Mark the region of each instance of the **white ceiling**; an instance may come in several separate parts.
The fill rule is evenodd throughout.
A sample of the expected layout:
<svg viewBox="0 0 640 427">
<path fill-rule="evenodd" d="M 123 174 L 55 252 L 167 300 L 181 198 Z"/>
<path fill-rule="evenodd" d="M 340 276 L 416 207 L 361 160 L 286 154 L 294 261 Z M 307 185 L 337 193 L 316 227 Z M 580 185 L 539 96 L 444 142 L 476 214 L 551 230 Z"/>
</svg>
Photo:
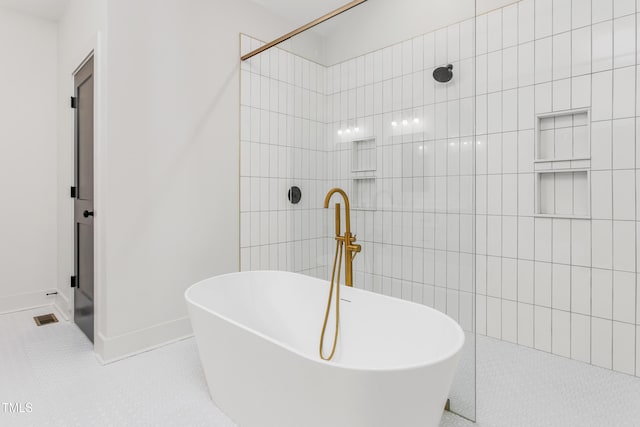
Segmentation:
<svg viewBox="0 0 640 427">
<path fill-rule="evenodd" d="M 41 18 L 49 20 L 56 21 L 62 16 L 69 0 L 0 0 L 0 7 L 4 7 Z"/>
<path fill-rule="evenodd" d="M 275 14 L 290 20 L 297 25 L 302 25 L 338 8 L 349 2 L 349 0 L 252 0 L 253 2 L 261 5 Z"/>
<path fill-rule="evenodd" d="M 255 3 L 259 4 L 269 10 L 278 15 L 291 21 L 296 25 L 303 25 L 349 2 L 349 0 L 251 0 Z M 0 7 L 4 7 L 39 17 L 45 19 L 57 21 L 63 14 L 69 0 L 0 0 Z"/>
</svg>

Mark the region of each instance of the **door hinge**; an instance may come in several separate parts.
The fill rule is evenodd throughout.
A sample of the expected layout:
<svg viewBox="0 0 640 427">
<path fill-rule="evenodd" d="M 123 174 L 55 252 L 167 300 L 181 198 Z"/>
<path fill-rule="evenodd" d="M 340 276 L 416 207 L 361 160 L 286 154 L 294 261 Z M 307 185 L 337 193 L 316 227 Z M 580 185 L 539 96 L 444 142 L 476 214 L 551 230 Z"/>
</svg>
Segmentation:
<svg viewBox="0 0 640 427">
<path fill-rule="evenodd" d="M 72 288 L 76 288 L 77 286 L 77 277 L 75 276 L 71 276 L 70 279 L 70 284 Z"/>
<path fill-rule="evenodd" d="M 77 101 L 76 97 L 72 96 L 70 99 L 70 105 L 73 109 L 77 108 Z"/>
<path fill-rule="evenodd" d="M 75 186 L 71 186 L 70 189 L 70 197 L 72 198 L 76 198 L 76 188 Z"/>
</svg>

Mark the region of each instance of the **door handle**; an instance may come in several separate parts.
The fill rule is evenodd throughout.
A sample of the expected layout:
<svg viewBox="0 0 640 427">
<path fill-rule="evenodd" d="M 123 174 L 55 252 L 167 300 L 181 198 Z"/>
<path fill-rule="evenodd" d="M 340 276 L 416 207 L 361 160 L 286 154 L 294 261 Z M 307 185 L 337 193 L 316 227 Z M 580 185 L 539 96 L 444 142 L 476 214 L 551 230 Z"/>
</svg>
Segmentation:
<svg viewBox="0 0 640 427">
<path fill-rule="evenodd" d="M 83 213 L 84 218 L 88 218 L 90 216 L 94 217 L 94 212 L 92 211 L 85 210 Z"/>
</svg>

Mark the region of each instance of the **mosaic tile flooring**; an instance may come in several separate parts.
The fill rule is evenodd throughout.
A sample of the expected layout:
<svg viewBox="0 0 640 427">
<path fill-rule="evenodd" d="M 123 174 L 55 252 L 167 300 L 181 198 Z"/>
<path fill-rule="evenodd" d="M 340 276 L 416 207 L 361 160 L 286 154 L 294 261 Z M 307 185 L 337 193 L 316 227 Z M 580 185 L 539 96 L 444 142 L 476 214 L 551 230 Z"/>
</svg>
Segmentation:
<svg viewBox="0 0 640 427">
<path fill-rule="evenodd" d="M 194 339 L 188 339 L 105 366 L 101 366 L 93 354 L 91 344 L 73 324 L 65 321 L 37 328 L 31 317 L 53 311 L 49 308 L 0 315 L 0 402 L 32 403 L 32 412 L 13 414 L 5 412 L 0 404 L 0 426 L 181 426 L 235 426 L 210 400 L 198 358 Z M 640 379 L 484 337 L 478 337 L 478 425 L 483 427 L 518 426 L 640 426 Z M 470 422 L 446 412 L 440 425 L 449 427 L 472 426 Z"/>
<path fill-rule="evenodd" d="M 569 427 L 636 427 L 640 426 L 640 378 L 619 373 L 543 352 L 482 336 L 477 336 L 477 427 L 531 427 L 546 426 Z M 440 426 L 453 427 L 474 426 L 474 424 L 452 414 L 445 413 Z"/>
</svg>

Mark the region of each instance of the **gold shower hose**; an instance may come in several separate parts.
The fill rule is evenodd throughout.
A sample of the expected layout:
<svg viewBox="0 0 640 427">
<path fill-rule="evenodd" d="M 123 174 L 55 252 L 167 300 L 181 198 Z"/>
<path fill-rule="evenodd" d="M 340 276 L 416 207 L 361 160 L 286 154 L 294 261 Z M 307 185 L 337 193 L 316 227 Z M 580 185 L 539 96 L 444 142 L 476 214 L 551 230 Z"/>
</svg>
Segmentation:
<svg viewBox="0 0 640 427">
<path fill-rule="evenodd" d="M 339 329 L 339 312 L 340 290 L 340 273 L 342 260 L 343 242 L 339 240 L 336 240 L 336 248 L 331 279 L 330 289 L 321 335 L 319 349 L 320 359 L 328 361 L 333 358 L 336 349 Z M 333 341 L 332 349 L 328 357 L 324 357 L 323 349 L 324 339 L 327 324 L 330 311 L 334 287 L 334 282 L 336 286 L 336 298 L 335 331 Z M 336 275 L 336 265 L 337 267 L 337 278 Z"/>
</svg>

